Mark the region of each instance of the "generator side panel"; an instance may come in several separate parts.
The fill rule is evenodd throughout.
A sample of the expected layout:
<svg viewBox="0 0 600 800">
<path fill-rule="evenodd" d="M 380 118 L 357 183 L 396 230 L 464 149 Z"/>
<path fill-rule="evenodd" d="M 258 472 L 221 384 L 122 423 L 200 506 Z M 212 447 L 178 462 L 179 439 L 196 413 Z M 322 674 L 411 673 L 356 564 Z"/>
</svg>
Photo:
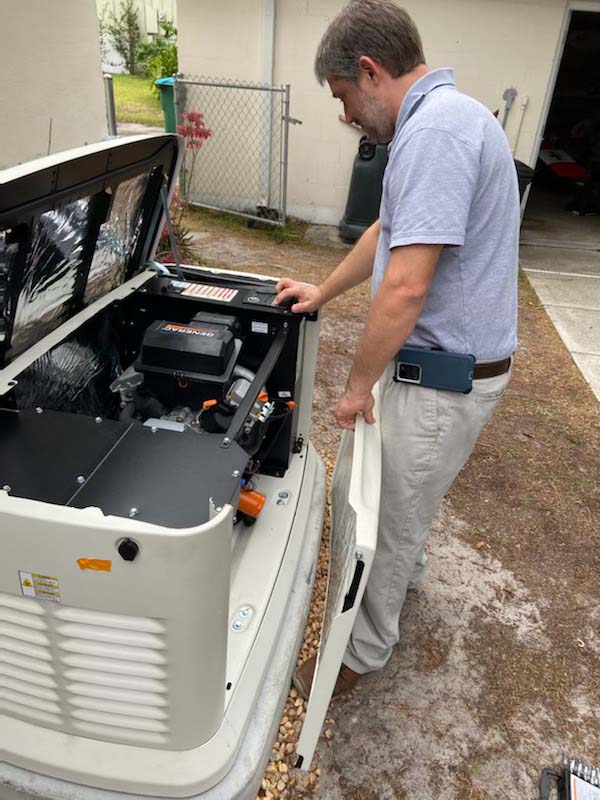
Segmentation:
<svg viewBox="0 0 600 800">
<path fill-rule="evenodd" d="M 0 492 L 0 529 L 3 533 L 3 558 L 0 564 L 0 718 L 12 718 L 74 735 L 160 750 L 188 750 L 210 739 L 221 724 L 224 709 L 229 595 L 229 567 L 233 509 L 228 505 L 210 523 L 193 530 L 175 531 L 104 516 L 96 509 L 79 510 L 28 501 Z M 16 765 L 34 743 L 11 741 L 7 724 L 0 726 L 0 750 Z"/>
</svg>

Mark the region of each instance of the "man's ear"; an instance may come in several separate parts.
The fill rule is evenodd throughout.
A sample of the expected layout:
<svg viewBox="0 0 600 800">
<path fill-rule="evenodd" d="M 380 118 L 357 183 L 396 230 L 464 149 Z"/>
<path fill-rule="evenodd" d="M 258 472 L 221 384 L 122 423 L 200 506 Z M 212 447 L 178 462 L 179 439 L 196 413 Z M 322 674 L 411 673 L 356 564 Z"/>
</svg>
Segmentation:
<svg viewBox="0 0 600 800">
<path fill-rule="evenodd" d="M 360 73 L 360 77 L 364 78 L 376 85 L 380 84 L 383 77 L 383 67 L 369 56 L 361 56 L 358 61 Z"/>
</svg>

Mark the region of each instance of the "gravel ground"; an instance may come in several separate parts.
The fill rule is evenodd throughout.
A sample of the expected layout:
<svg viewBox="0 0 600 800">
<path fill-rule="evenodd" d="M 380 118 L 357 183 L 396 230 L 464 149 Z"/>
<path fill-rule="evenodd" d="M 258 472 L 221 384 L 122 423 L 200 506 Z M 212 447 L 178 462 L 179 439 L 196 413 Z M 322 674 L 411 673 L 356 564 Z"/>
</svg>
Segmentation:
<svg viewBox="0 0 600 800">
<path fill-rule="evenodd" d="M 428 577 L 422 588 L 411 594 L 402 613 L 402 641 L 384 671 L 364 677 L 349 696 L 333 701 L 311 773 L 299 773 L 292 768 L 294 747 L 304 712 L 304 704 L 292 689 L 259 797 L 335 800 L 517 800 L 538 798 L 539 770 L 544 766 L 558 766 L 568 753 L 600 763 L 600 585 L 597 578 L 600 565 L 600 412 L 596 401 L 561 342 L 527 280 L 520 286 L 520 347 L 510 388 L 445 502 L 430 538 Z M 281 236 L 255 231 L 217 217 L 193 213 L 187 223 L 204 235 L 196 241 L 200 263 L 318 282 L 337 264 L 341 252 L 304 243 L 300 226 Z M 331 474 L 340 435 L 332 420 L 332 407 L 343 388 L 368 305 L 368 287 L 358 287 L 329 305 L 323 312 L 312 437 Z M 326 526 L 314 598 L 300 660 L 316 651 L 323 608 L 329 531 Z"/>
</svg>

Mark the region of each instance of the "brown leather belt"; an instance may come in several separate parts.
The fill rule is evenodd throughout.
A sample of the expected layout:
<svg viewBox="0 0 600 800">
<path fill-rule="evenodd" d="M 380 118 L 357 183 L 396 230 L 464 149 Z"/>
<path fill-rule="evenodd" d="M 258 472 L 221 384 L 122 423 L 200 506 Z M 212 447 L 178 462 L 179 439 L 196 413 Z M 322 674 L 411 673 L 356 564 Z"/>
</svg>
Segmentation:
<svg viewBox="0 0 600 800">
<path fill-rule="evenodd" d="M 473 377 L 474 380 L 492 378 L 506 373 L 510 368 L 512 357 L 508 357 L 498 361 L 483 363 L 476 363 L 474 368 Z"/>
</svg>

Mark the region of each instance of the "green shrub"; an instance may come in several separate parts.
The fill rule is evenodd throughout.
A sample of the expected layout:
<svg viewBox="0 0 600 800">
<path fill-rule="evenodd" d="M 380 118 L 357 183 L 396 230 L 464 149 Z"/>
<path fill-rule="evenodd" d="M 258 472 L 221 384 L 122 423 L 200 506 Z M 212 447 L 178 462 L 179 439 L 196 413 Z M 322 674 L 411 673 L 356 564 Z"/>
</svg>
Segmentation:
<svg viewBox="0 0 600 800">
<path fill-rule="evenodd" d="M 154 82 L 161 77 L 169 77 L 178 71 L 178 59 L 176 39 L 177 31 L 173 24 L 169 22 L 161 22 L 162 33 L 154 37 L 151 42 L 140 44 L 137 50 L 137 58 L 143 69 L 144 73 L 151 81 L 154 88 Z"/>
</svg>

